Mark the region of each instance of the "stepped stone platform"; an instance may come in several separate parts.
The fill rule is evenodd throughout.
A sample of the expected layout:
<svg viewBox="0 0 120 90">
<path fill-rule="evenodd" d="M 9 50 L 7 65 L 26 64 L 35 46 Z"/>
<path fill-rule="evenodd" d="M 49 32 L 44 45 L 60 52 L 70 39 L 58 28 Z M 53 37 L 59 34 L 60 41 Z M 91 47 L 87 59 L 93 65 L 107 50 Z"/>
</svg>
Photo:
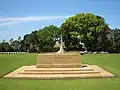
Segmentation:
<svg viewBox="0 0 120 90">
<path fill-rule="evenodd" d="M 98 78 L 107 77 L 113 77 L 114 75 L 103 69 L 96 65 L 88 65 L 87 67 L 79 68 L 37 68 L 36 65 L 33 65 L 29 66 L 23 66 L 16 70 L 12 72 L 5 76 L 3 77 L 10 78 L 22 78 L 37 79 L 56 79 L 71 78 L 93 78 L 100 77 Z"/>
<path fill-rule="evenodd" d="M 113 77 L 114 75 L 107 71 L 103 69 L 96 65 L 86 65 L 81 63 L 80 55 L 76 53 L 73 54 L 73 53 L 56 54 L 54 54 L 56 53 L 49 53 L 45 54 L 38 54 L 37 64 L 35 65 L 27 66 L 23 66 L 12 72 L 4 76 L 6 78 L 21 78 L 38 79 L 55 79 L 72 78 L 89 78 L 102 77 L 100 78 L 105 77 Z"/>
</svg>

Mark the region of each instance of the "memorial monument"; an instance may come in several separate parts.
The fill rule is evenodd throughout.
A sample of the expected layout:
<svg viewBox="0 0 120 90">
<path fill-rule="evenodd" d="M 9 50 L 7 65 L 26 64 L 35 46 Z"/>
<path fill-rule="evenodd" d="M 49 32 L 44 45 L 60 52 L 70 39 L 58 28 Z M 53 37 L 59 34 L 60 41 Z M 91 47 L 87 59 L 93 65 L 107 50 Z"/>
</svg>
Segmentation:
<svg viewBox="0 0 120 90">
<path fill-rule="evenodd" d="M 68 68 L 79 67 L 77 68 L 81 67 L 81 64 L 80 55 L 76 53 L 66 53 L 64 49 L 65 46 L 63 46 L 62 34 L 60 40 L 60 46 L 58 43 L 58 47 L 59 45 L 60 47 L 59 51 L 54 53 L 38 54 L 37 67 L 37 68 L 41 67 L 39 68 L 47 68 L 45 67 L 54 68 L 59 68 L 57 67 L 62 68 Z"/>
<path fill-rule="evenodd" d="M 103 69 L 96 65 L 92 65 L 82 64 L 81 61 L 80 54 L 78 53 L 73 53 L 65 52 L 63 46 L 62 35 L 61 38 L 61 42 L 59 51 L 54 53 L 46 53 L 38 54 L 37 63 L 36 65 L 27 66 L 23 66 L 14 71 L 10 73 L 3 77 L 8 78 L 21 78 L 44 79 L 55 79 L 72 78 L 86 78 L 103 77 L 113 77 L 114 75 Z"/>
</svg>

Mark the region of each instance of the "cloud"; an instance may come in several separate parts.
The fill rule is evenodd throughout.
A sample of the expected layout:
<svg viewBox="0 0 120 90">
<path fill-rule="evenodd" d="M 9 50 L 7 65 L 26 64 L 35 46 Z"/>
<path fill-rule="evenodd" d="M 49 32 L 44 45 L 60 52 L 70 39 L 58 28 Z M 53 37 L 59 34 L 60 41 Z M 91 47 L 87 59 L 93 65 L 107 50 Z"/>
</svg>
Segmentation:
<svg viewBox="0 0 120 90">
<path fill-rule="evenodd" d="M 17 21 L 7 21 L 9 22 L 0 23 L 0 26 L 4 26 L 13 25 L 21 22 Z"/>
<path fill-rule="evenodd" d="M 0 17 L 0 26 L 4 26 L 11 25 L 18 23 L 28 22 L 33 21 L 38 21 L 49 20 L 62 19 L 70 17 L 71 16 L 32 16 L 30 17 Z"/>
</svg>

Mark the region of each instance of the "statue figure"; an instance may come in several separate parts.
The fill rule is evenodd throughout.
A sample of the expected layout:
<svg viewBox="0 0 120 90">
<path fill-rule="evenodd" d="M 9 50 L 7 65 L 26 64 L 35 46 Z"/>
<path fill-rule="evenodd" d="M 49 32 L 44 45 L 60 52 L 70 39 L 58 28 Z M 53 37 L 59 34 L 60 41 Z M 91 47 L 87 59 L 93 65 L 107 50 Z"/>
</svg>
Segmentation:
<svg viewBox="0 0 120 90">
<path fill-rule="evenodd" d="M 65 52 L 64 49 L 65 46 L 62 38 L 62 33 L 60 39 L 60 45 L 58 41 L 56 41 L 56 43 L 54 47 L 60 47 L 59 51 L 57 53 L 61 54 Z"/>
</svg>

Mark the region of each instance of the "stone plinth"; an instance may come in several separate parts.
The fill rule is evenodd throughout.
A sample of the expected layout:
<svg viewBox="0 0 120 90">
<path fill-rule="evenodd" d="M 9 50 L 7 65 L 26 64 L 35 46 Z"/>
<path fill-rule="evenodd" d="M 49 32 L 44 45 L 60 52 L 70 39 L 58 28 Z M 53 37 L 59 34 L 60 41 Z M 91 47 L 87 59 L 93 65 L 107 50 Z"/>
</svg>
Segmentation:
<svg viewBox="0 0 120 90">
<path fill-rule="evenodd" d="M 90 65 L 82 64 L 81 62 L 80 55 L 76 53 L 61 53 L 63 54 L 50 53 L 44 54 L 46 53 L 42 54 L 38 54 L 37 65 L 23 66 L 12 72 L 4 76 L 6 78 L 21 78 L 38 79 L 55 79 L 72 78 L 94 78 L 98 77 L 100 78 L 107 77 L 105 78 L 109 77 L 111 77 L 115 76 L 111 73 L 103 69 L 96 65 Z"/>
<path fill-rule="evenodd" d="M 38 54 L 37 65 L 36 64 L 37 68 L 80 68 L 81 66 L 80 54 L 66 54 L 68 53 L 60 54 L 53 53 L 49 54 Z"/>
<path fill-rule="evenodd" d="M 68 78 L 66 79 L 75 78 L 106 78 L 110 77 L 109 78 L 114 76 L 114 75 L 103 69 L 96 65 L 88 65 L 87 67 L 79 68 L 36 68 L 36 65 L 32 65 L 30 66 L 23 66 L 16 70 L 4 76 L 6 78 L 24 78 L 29 79 L 27 78 L 32 79 L 61 79 Z"/>
</svg>

